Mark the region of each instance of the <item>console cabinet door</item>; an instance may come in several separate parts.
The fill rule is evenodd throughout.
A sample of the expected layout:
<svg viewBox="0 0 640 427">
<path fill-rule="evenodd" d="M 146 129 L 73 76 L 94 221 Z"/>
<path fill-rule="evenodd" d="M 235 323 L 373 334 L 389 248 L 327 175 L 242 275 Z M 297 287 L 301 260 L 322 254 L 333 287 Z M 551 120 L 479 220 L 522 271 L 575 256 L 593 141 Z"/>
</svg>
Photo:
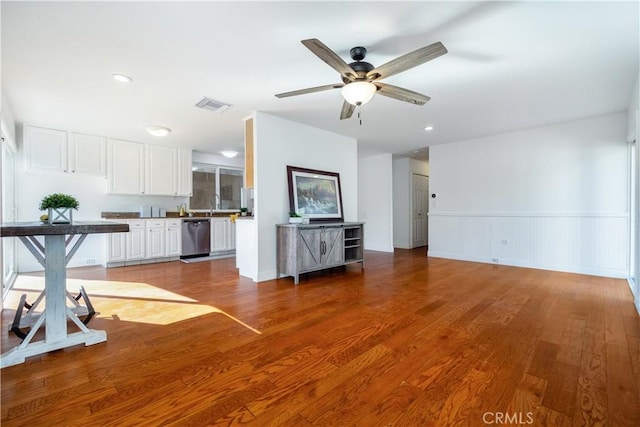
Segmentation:
<svg viewBox="0 0 640 427">
<path fill-rule="evenodd" d="M 326 266 L 335 265 L 341 265 L 344 261 L 344 237 L 343 228 L 323 228 L 322 231 L 321 258 L 321 264 Z"/>
<path fill-rule="evenodd" d="M 322 234 L 321 229 L 317 228 L 311 229 L 300 229 L 299 231 L 298 256 L 298 270 L 303 271 L 318 268 L 321 264 L 321 250 Z"/>
</svg>

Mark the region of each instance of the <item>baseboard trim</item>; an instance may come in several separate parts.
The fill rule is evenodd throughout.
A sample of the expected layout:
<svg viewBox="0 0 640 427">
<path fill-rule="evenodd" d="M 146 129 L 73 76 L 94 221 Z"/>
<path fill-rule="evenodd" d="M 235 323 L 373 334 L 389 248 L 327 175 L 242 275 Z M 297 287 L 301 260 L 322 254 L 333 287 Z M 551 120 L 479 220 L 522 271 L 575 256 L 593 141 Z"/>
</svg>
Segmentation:
<svg viewBox="0 0 640 427">
<path fill-rule="evenodd" d="M 451 259 L 459 260 L 517 267 L 538 269 L 588 275 L 621 279 L 626 279 L 628 275 L 627 270 L 608 269 L 594 268 L 575 266 L 557 265 L 543 264 L 511 259 L 500 259 L 497 262 L 491 258 L 475 256 L 470 256 L 454 253 L 449 253 L 434 251 L 428 251 L 428 257 Z"/>
</svg>

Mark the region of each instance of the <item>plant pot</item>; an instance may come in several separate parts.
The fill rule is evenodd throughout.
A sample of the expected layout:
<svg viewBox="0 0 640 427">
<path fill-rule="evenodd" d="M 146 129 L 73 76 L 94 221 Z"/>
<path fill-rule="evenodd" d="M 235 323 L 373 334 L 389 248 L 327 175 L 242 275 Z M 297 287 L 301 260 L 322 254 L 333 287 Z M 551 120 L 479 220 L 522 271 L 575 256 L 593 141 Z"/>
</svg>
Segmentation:
<svg viewBox="0 0 640 427">
<path fill-rule="evenodd" d="M 72 216 L 73 208 L 48 208 L 48 224 L 61 224 L 72 223 Z"/>
<path fill-rule="evenodd" d="M 301 224 L 303 222 L 303 218 L 301 217 L 290 217 L 289 219 L 289 223 L 294 224 Z"/>
</svg>

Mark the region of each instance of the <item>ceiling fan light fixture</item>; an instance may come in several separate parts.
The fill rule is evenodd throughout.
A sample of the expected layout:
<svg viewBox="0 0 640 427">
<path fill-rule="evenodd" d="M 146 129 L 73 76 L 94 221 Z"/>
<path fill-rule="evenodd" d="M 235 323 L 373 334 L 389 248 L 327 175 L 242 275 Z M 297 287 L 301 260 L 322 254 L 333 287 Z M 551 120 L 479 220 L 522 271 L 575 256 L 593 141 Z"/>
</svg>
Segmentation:
<svg viewBox="0 0 640 427">
<path fill-rule="evenodd" d="M 342 94 L 345 100 L 349 103 L 357 106 L 365 104 L 371 100 L 377 89 L 377 87 L 373 83 L 364 81 L 356 81 L 344 85 L 342 89 Z"/>
<path fill-rule="evenodd" d="M 147 130 L 152 136 L 161 137 L 167 136 L 171 131 L 171 129 L 165 127 L 159 126 L 151 126 L 147 128 Z"/>
</svg>

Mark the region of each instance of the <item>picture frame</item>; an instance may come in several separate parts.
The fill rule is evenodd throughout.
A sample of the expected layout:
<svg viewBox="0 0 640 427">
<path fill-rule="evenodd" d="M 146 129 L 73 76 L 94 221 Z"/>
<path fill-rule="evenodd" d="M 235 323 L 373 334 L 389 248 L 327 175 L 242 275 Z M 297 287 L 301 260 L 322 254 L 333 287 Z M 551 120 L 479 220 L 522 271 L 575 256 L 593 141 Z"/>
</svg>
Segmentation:
<svg viewBox="0 0 640 427">
<path fill-rule="evenodd" d="M 341 189 L 339 173 L 303 168 L 287 165 L 290 211 L 308 217 L 310 222 L 344 222 Z"/>
</svg>

